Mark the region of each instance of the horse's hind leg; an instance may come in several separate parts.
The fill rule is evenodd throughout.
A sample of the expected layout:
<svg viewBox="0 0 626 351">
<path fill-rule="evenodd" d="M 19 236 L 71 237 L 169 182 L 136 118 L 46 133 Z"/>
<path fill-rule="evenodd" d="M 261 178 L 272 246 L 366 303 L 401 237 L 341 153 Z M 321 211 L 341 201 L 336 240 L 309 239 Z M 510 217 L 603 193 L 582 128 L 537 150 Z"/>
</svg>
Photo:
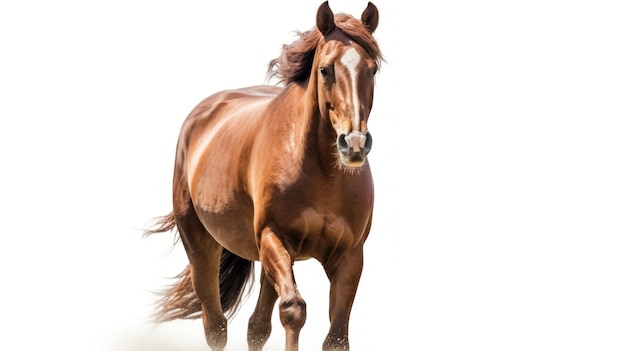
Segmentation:
<svg viewBox="0 0 626 351">
<path fill-rule="evenodd" d="M 260 291 L 258 301 L 255 309 L 249 320 L 248 329 L 248 345 L 250 351 L 260 351 L 268 339 L 271 333 L 271 319 L 274 306 L 278 296 L 274 288 L 268 279 L 264 269 L 262 269 L 260 276 Z"/>
<path fill-rule="evenodd" d="M 219 271 L 222 248 L 206 230 L 198 218 L 192 206 L 187 206 L 183 214 L 177 214 L 176 218 L 178 227 L 190 264 L 192 281 L 195 293 L 200 301 L 202 308 L 202 316 L 206 339 L 208 344 L 213 351 L 222 351 L 226 345 L 227 339 L 227 320 L 224 315 L 220 302 L 219 279 Z"/>
<path fill-rule="evenodd" d="M 297 351 L 299 334 L 306 320 L 306 305 L 304 300 L 300 295 L 296 286 L 293 271 L 293 259 L 281 241 L 271 229 L 266 228 L 261 232 L 260 249 L 260 257 L 263 268 L 266 273 L 266 279 L 272 283 L 277 293 L 280 298 L 279 309 L 280 320 L 286 332 L 286 351 Z"/>
</svg>

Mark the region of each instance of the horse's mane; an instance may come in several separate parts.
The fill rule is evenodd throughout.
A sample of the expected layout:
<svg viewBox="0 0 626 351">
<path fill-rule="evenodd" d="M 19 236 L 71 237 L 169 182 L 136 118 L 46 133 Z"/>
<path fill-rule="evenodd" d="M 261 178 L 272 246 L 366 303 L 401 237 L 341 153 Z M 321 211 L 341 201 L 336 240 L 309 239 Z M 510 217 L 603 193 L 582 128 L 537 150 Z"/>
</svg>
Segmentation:
<svg viewBox="0 0 626 351">
<path fill-rule="evenodd" d="M 323 39 L 323 35 L 315 28 L 305 32 L 296 32 L 299 38 L 289 45 L 285 44 L 279 57 L 271 60 L 268 66 L 268 78 L 276 77 L 280 83 L 303 82 L 309 78 L 318 44 Z M 362 22 L 347 14 L 337 14 L 335 17 L 335 24 L 342 32 L 356 42 L 365 49 L 367 53 L 379 63 L 383 60 L 382 55 L 377 43 L 372 34 Z"/>
</svg>

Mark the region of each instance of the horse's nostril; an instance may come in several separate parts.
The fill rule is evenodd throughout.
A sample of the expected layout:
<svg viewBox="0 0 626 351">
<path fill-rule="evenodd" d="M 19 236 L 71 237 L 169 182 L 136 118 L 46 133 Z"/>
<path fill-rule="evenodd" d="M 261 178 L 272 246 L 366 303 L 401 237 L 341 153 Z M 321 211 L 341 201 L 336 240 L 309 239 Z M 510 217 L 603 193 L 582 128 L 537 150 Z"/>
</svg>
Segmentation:
<svg viewBox="0 0 626 351">
<path fill-rule="evenodd" d="M 372 145 L 372 138 L 370 133 L 362 134 L 358 132 L 355 132 L 348 135 L 344 134 L 339 135 L 337 141 L 337 145 L 338 149 L 343 155 L 348 156 L 352 156 L 356 154 L 360 154 L 362 156 L 366 156 L 370 152 Z"/>
<path fill-rule="evenodd" d="M 345 134 L 340 134 L 337 140 L 337 142 L 338 148 L 341 153 L 345 155 L 348 155 L 352 153 L 352 151 L 349 145 Z"/>
<path fill-rule="evenodd" d="M 366 155 L 370 152 L 372 147 L 373 141 L 371 134 L 368 132 L 366 135 L 366 139 L 365 143 L 363 147 L 364 152 Z"/>
</svg>

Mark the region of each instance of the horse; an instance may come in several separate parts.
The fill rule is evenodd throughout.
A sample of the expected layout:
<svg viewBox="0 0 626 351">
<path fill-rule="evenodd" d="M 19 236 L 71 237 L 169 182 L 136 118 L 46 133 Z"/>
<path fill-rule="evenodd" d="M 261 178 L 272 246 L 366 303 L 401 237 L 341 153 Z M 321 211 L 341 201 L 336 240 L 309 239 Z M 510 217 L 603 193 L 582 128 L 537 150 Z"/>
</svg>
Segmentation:
<svg viewBox="0 0 626 351">
<path fill-rule="evenodd" d="M 271 334 L 271 316 L 277 300 L 280 320 L 285 332 L 285 350 L 297 351 L 300 331 L 306 320 L 306 304 L 297 288 L 293 270 L 294 261 L 314 258 L 320 262 L 330 282 L 329 307 L 330 329 L 322 345 L 323 350 L 349 350 L 348 327 L 350 315 L 362 272 L 364 244 L 370 232 L 374 203 L 374 184 L 367 156 L 373 145 L 367 123 L 373 104 L 375 77 L 383 58 L 373 34 L 379 23 L 378 8 L 370 2 L 359 19 L 343 13 L 334 14 L 326 1 L 318 8 L 314 28 L 298 34 L 293 43 L 283 45 L 280 56 L 269 62 L 267 76 L 278 79 L 278 83 L 221 91 L 201 101 L 183 122 L 177 143 L 173 180 L 173 211 L 166 216 L 156 217 L 152 227 L 144 231 L 145 236 L 160 232 L 177 231 L 177 240 L 182 241 L 189 263 L 172 286 L 163 292 L 156 314 L 158 322 L 180 319 L 202 318 L 207 345 L 214 351 L 223 350 L 227 343 L 227 325 L 255 278 L 254 261 L 260 261 L 260 284 L 257 304 L 248 322 L 247 341 L 249 350 L 261 350 Z"/>
</svg>

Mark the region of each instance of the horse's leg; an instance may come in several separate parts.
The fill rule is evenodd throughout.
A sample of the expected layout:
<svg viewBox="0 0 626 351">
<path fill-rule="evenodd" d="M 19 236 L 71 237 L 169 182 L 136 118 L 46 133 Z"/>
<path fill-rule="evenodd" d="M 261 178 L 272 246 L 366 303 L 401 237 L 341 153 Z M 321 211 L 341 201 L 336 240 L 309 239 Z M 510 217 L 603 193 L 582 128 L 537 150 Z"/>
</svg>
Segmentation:
<svg viewBox="0 0 626 351">
<path fill-rule="evenodd" d="M 227 321 L 221 308 L 219 285 L 219 273 L 222 248 L 206 230 L 196 215 L 193 206 L 188 206 L 183 216 L 177 216 L 177 224 L 190 264 L 192 281 L 195 293 L 202 304 L 202 316 L 206 340 L 210 348 L 214 351 L 222 351 L 226 345 L 227 339 Z"/>
<path fill-rule="evenodd" d="M 271 319 L 274 306 L 278 296 L 272 284 L 268 279 L 264 269 L 262 269 L 260 276 L 260 291 L 258 301 L 255 309 L 249 320 L 248 329 L 248 345 L 250 351 L 260 351 L 268 339 L 271 333 Z"/>
<path fill-rule="evenodd" d="M 330 327 L 329 332 L 323 345 L 323 351 L 349 350 L 348 327 L 350 314 L 353 302 L 355 297 L 361 274 L 363 265 L 363 249 L 362 244 L 351 251 L 346 253 L 338 262 L 330 262 L 324 265 L 327 275 L 330 281 L 330 298 L 329 305 Z"/>
<path fill-rule="evenodd" d="M 285 350 L 290 351 L 297 351 L 299 334 L 306 320 L 306 305 L 304 300 L 298 291 L 296 286 L 293 271 L 293 259 L 283 244 L 271 229 L 266 228 L 261 232 L 260 249 L 260 257 L 262 266 L 266 273 L 266 279 L 272 283 L 280 299 L 279 306 L 279 312 L 280 320 L 286 332 L 286 343 Z"/>
</svg>

